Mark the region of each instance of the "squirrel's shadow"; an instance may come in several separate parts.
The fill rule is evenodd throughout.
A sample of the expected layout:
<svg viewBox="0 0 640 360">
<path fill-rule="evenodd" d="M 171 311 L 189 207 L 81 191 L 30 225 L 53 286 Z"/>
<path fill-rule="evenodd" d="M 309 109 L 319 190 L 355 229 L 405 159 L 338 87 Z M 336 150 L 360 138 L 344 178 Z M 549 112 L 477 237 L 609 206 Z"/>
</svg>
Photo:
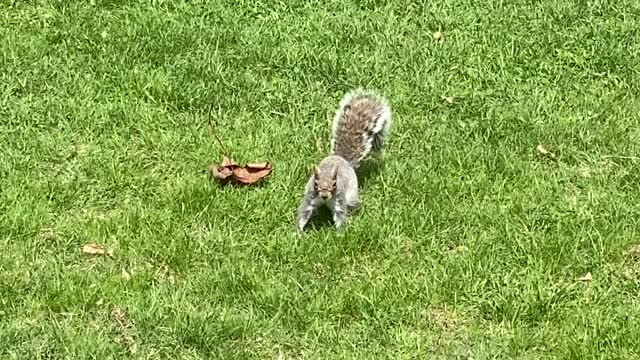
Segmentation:
<svg viewBox="0 0 640 360">
<path fill-rule="evenodd" d="M 320 206 L 316 211 L 312 217 L 309 220 L 305 228 L 318 230 L 324 228 L 335 228 L 335 224 L 333 220 L 333 215 L 329 209 L 325 206 Z M 354 213 L 358 212 L 359 208 L 349 209 L 349 216 L 353 215 Z M 349 220 L 347 220 L 347 224 L 344 226 L 349 226 L 348 224 Z M 338 230 L 342 231 L 343 229 Z"/>
<path fill-rule="evenodd" d="M 308 224 L 305 227 L 313 229 L 318 229 L 326 227 L 332 227 L 334 226 L 332 214 L 330 210 L 326 206 L 322 206 L 317 209 L 313 215 L 309 220 Z"/>
<path fill-rule="evenodd" d="M 326 227 L 335 228 L 335 224 L 333 219 L 333 215 L 331 211 L 327 206 L 321 206 L 316 209 L 313 215 L 309 220 L 306 226 L 317 230 Z M 361 207 L 355 208 L 348 208 L 348 217 L 352 216 L 359 211 Z M 344 226 L 348 226 L 349 219 L 347 219 L 347 224 Z"/>
<path fill-rule="evenodd" d="M 368 181 L 373 178 L 377 178 L 384 168 L 384 162 L 380 160 L 376 159 L 368 159 L 361 163 L 360 167 L 357 169 L 358 183 L 360 189 L 365 186 Z"/>
</svg>

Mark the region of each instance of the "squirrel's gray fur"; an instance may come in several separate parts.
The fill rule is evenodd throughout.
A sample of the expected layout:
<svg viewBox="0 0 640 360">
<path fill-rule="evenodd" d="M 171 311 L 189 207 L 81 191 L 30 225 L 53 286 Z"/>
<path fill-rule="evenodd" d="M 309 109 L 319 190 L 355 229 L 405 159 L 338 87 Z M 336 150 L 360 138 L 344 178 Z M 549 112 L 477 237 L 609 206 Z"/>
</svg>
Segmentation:
<svg viewBox="0 0 640 360">
<path fill-rule="evenodd" d="M 390 130 L 392 114 L 390 106 L 386 99 L 369 90 L 356 89 L 346 94 L 341 101 L 335 115 L 333 126 L 333 134 L 331 142 L 331 154 L 322 160 L 306 183 L 304 198 L 298 210 L 296 225 L 298 230 L 302 231 L 310 218 L 319 207 L 325 205 L 332 211 L 334 223 L 337 228 L 341 228 L 345 222 L 349 211 L 360 206 L 358 191 L 358 181 L 355 171 L 363 160 L 373 151 L 383 154 L 384 140 Z"/>
</svg>

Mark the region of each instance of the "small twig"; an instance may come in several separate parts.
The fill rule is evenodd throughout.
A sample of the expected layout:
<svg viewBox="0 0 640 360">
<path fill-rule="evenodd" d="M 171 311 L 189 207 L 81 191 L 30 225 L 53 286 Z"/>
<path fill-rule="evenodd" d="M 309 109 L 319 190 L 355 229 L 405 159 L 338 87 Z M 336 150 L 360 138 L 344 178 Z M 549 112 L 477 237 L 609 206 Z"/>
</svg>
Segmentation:
<svg viewBox="0 0 640 360">
<path fill-rule="evenodd" d="M 213 104 L 212 103 L 210 109 L 209 107 L 208 121 L 211 128 L 212 134 L 218 143 L 223 153 L 226 157 L 230 157 L 230 154 L 217 134 L 217 127 L 216 129 L 217 124 L 215 123 L 214 123 L 212 115 Z"/>
</svg>

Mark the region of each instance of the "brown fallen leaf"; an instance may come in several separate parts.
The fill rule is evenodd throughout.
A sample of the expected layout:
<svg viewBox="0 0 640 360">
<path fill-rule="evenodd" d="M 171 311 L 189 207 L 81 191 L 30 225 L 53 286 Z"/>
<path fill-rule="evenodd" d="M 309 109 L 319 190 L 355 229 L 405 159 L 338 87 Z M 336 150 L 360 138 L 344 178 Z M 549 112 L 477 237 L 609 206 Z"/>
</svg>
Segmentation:
<svg viewBox="0 0 640 360">
<path fill-rule="evenodd" d="M 452 97 L 443 95 L 442 94 L 441 99 L 450 104 L 452 104 L 454 101 L 454 97 Z"/>
<path fill-rule="evenodd" d="M 446 329 L 452 331 L 458 331 L 465 328 L 469 324 L 469 319 L 468 319 L 446 307 L 438 307 L 423 311 L 422 316 L 429 322 L 443 329 Z"/>
<path fill-rule="evenodd" d="M 578 278 L 579 281 L 588 282 L 592 280 L 592 274 L 589 272 L 584 275 Z"/>
<path fill-rule="evenodd" d="M 623 274 L 627 279 L 634 279 L 640 277 L 640 245 L 635 245 L 630 248 L 623 254 L 626 256 Z"/>
<path fill-rule="evenodd" d="M 233 182 L 237 184 L 248 185 L 255 184 L 272 173 L 272 166 L 269 162 L 257 163 L 250 163 L 244 166 L 239 165 L 232 160 L 229 152 L 218 135 L 217 129 L 217 125 L 212 116 L 213 104 L 209 109 L 209 114 L 208 118 L 214 139 L 217 141 L 224 155 L 221 165 L 214 164 L 210 165 L 208 171 L 210 180 L 216 180 L 223 183 Z"/>
<path fill-rule="evenodd" d="M 552 159 L 556 159 L 556 155 L 551 151 L 547 149 L 548 148 L 541 144 L 539 144 L 536 148 L 538 152 L 542 155 L 546 156 Z"/>
<path fill-rule="evenodd" d="M 442 43 L 444 40 L 444 34 L 442 32 L 438 31 L 437 31 L 433 33 L 433 39 L 438 43 Z"/>
<path fill-rule="evenodd" d="M 460 253 L 464 252 L 468 250 L 468 247 L 467 247 L 463 245 L 459 245 L 454 248 L 451 249 L 450 252 L 455 253 Z"/>
<path fill-rule="evenodd" d="M 105 248 L 101 245 L 93 244 L 85 244 L 82 249 L 83 253 L 93 255 L 104 255 L 106 252 Z"/>
<path fill-rule="evenodd" d="M 239 167 L 234 170 L 234 175 L 237 180 L 242 183 L 247 184 L 252 184 L 257 182 L 261 179 L 271 174 L 272 170 L 272 166 L 267 162 L 262 163 L 254 164 L 248 164 L 244 167 Z"/>
<path fill-rule="evenodd" d="M 241 166 L 236 163 L 232 160 L 225 156 L 221 164 L 219 165 L 212 164 L 209 168 L 209 176 L 211 180 L 215 180 L 226 183 L 231 181 L 240 184 L 250 185 L 255 183 L 268 176 L 272 173 L 272 166 L 269 162 L 257 163 L 252 163 Z"/>
<path fill-rule="evenodd" d="M 111 249 L 107 249 L 102 245 L 101 245 L 93 243 L 89 244 L 85 244 L 82 249 L 82 252 L 89 255 L 106 255 L 112 257 L 113 257 L 113 250 Z"/>
<path fill-rule="evenodd" d="M 137 345 L 134 336 L 132 335 L 133 327 L 128 317 L 127 311 L 120 307 L 117 307 L 112 310 L 111 317 L 116 325 L 116 330 L 118 334 L 117 342 L 126 349 L 129 353 L 134 354 L 137 352 Z"/>
<path fill-rule="evenodd" d="M 158 280 L 164 281 L 165 280 L 169 281 L 170 284 L 175 284 L 175 277 L 176 273 L 166 265 L 162 265 L 155 273 L 155 277 L 156 276 Z"/>
<path fill-rule="evenodd" d="M 130 325 L 128 318 L 127 311 L 120 307 L 116 307 L 112 310 L 111 315 L 112 319 L 116 322 L 120 330 L 128 328 Z"/>
<path fill-rule="evenodd" d="M 132 336 L 126 335 L 121 337 L 120 337 L 119 341 L 127 350 L 130 354 L 134 354 L 137 353 L 137 345 L 134 338 Z"/>
<path fill-rule="evenodd" d="M 127 270 L 123 268 L 122 271 L 121 275 L 122 277 L 125 281 L 129 281 L 131 279 L 131 275 L 126 271 Z"/>
<path fill-rule="evenodd" d="M 239 165 L 225 156 L 224 157 L 222 163 L 219 165 L 214 165 L 216 164 L 211 165 L 210 170 L 212 177 L 220 180 L 224 180 L 233 175 L 233 170 Z"/>
<path fill-rule="evenodd" d="M 632 260 L 638 262 L 640 262 L 640 245 L 636 245 L 634 246 L 633 246 L 625 252 L 625 255 L 631 259 Z"/>
</svg>

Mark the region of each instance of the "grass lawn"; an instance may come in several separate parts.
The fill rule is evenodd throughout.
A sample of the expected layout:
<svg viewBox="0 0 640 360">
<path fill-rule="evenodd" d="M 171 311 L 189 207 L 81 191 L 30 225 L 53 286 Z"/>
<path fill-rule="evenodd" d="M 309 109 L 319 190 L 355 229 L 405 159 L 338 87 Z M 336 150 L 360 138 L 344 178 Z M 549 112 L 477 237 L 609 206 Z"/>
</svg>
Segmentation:
<svg viewBox="0 0 640 360">
<path fill-rule="evenodd" d="M 640 359 L 640 6 L 640 1 L 569 0 L 299 1 L 14 1 L 0 0 L 0 359 L 116 359 Z M 332 116 L 343 93 L 358 86 L 377 88 L 390 99 L 395 117 L 383 167 L 375 168 L 362 186 L 363 208 L 349 219 L 347 231 L 339 236 L 331 226 L 311 226 L 302 237 L 294 234 L 294 215 L 312 166 L 328 153 Z M 212 103 L 219 134 L 238 162 L 272 161 L 273 177 L 257 187 L 219 187 L 208 182 L 207 165 L 222 159 L 207 123 L 207 112 Z M 113 251 L 113 256 L 88 256 L 80 251 L 86 243 L 98 243 Z M 541 143 L 552 155 L 535 150 Z"/>
</svg>

